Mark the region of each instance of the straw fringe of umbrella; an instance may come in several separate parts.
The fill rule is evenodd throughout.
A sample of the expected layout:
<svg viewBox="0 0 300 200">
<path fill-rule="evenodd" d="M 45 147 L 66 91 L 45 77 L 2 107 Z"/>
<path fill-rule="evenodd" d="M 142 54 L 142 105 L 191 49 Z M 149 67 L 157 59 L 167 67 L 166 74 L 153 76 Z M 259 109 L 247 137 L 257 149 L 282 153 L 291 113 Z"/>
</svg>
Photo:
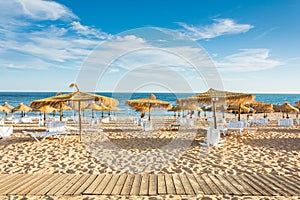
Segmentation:
<svg viewBox="0 0 300 200">
<path fill-rule="evenodd" d="M 172 104 L 169 103 L 161 100 L 158 100 L 154 94 L 151 94 L 151 96 L 147 98 L 144 98 L 132 100 L 128 100 L 127 99 L 126 104 L 135 109 L 139 108 L 148 107 L 149 109 L 149 118 L 148 118 L 150 121 L 150 115 L 151 109 L 160 108 L 167 109 L 172 107 Z"/>
</svg>

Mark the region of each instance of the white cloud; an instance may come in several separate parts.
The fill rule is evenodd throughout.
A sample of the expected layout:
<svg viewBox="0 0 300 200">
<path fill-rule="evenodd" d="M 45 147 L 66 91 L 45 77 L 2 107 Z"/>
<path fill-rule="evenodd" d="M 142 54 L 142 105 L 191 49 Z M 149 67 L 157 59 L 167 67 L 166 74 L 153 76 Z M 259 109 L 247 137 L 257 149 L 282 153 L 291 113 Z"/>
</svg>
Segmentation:
<svg viewBox="0 0 300 200">
<path fill-rule="evenodd" d="M 195 26 L 186 24 L 186 23 L 181 22 L 177 23 L 185 29 L 181 30 L 182 32 L 194 40 L 207 39 L 218 37 L 224 35 L 234 34 L 243 33 L 249 31 L 253 26 L 249 24 L 240 24 L 236 23 L 233 19 L 214 19 L 214 23 L 210 25 L 204 26 Z"/>
<path fill-rule="evenodd" d="M 33 0 L 14 0 L 8 1 L 4 0 L 0 0 L 1 7 L 0 8 L 0 68 L 5 69 L 11 69 L 30 68 L 43 69 L 52 67 L 78 69 L 81 65 L 87 55 L 103 40 L 109 37 L 109 34 L 95 28 L 83 25 L 78 21 L 78 17 L 69 9 L 63 5 L 53 1 Z M 22 59 L 25 62 L 17 62 Z"/>
<path fill-rule="evenodd" d="M 0 16 L 3 17 L 23 17 L 35 20 L 48 20 L 69 19 L 73 19 L 78 17 L 70 10 L 66 7 L 61 4 L 58 3 L 53 1 L 35 0 L 0 0 L 1 7 L 0 9 L 1 13 Z"/>
<path fill-rule="evenodd" d="M 239 53 L 237 53 L 227 56 L 223 59 L 217 62 L 216 63 L 216 64 L 220 70 L 225 71 L 229 71 L 242 72 L 257 71 L 269 69 L 279 66 L 283 65 L 284 63 L 280 61 L 276 60 L 270 58 L 270 50 L 268 49 L 241 49 Z"/>
</svg>

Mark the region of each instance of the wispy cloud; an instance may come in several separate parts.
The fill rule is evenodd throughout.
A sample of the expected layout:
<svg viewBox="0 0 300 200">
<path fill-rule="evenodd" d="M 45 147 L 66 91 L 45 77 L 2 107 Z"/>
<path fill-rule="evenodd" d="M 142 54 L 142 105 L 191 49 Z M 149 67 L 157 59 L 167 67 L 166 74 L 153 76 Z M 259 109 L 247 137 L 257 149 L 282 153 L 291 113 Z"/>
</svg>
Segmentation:
<svg viewBox="0 0 300 200">
<path fill-rule="evenodd" d="M 213 19 L 214 23 L 210 25 L 204 26 L 199 26 L 189 25 L 180 21 L 178 24 L 185 29 L 181 30 L 184 34 L 195 40 L 206 39 L 208 39 L 218 37 L 224 35 L 235 34 L 244 33 L 248 31 L 255 26 L 248 24 L 241 24 L 237 23 L 232 19 Z"/>
<path fill-rule="evenodd" d="M 4 0 L 0 0 L 1 5 L 0 10 L 0 50 L 3 54 L 0 57 L 0 67 L 7 69 L 13 69 L 29 68 L 42 69 L 52 67 L 78 69 L 86 56 L 89 55 L 91 50 L 99 44 L 102 40 L 107 39 L 110 35 L 100 30 L 93 27 L 83 25 L 79 22 L 79 18 L 69 9 L 63 5 L 53 1 L 33 0 L 14 0 L 8 1 Z M 22 59 L 22 62 L 17 61 Z"/>
<path fill-rule="evenodd" d="M 280 61 L 270 58 L 270 50 L 268 49 L 241 49 L 239 53 L 237 53 L 227 56 L 219 61 L 216 62 L 217 67 L 221 70 L 223 71 L 238 72 L 242 72 L 257 71 L 269 69 L 283 65 L 284 63 Z"/>
</svg>

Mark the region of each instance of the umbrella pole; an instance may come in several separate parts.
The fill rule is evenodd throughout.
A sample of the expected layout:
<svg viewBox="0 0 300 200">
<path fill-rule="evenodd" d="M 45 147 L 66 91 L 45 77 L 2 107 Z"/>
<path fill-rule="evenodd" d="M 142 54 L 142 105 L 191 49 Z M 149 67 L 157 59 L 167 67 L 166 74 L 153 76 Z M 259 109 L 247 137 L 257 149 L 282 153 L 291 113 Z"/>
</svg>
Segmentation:
<svg viewBox="0 0 300 200">
<path fill-rule="evenodd" d="M 214 99 L 213 102 L 213 112 L 214 124 L 214 128 L 217 129 L 217 125 L 216 116 L 216 107 Z"/>
<path fill-rule="evenodd" d="M 149 119 L 148 119 L 150 122 L 150 113 L 151 105 L 150 103 L 149 110 Z"/>
<path fill-rule="evenodd" d="M 60 121 L 62 121 L 62 103 L 60 103 Z"/>
<path fill-rule="evenodd" d="M 94 110 L 92 108 L 92 118 L 94 118 Z"/>
<path fill-rule="evenodd" d="M 238 113 L 238 121 L 240 121 L 241 108 L 241 104 L 239 104 Z"/>
<path fill-rule="evenodd" d="M 46 124 L 46 113 L 44 111 L 44 127 Z"/>
<path fill-rule="evenodd" d="M 79 125 L 80 139 L 80 143 L 82 140 L 82 133 L 81 120 L 81 112 L 80 114 L 81 106 L 81 102 L 80 101 L 78 102 L 79 112 L 78 110 L 79 114 Z"/>
</svg>

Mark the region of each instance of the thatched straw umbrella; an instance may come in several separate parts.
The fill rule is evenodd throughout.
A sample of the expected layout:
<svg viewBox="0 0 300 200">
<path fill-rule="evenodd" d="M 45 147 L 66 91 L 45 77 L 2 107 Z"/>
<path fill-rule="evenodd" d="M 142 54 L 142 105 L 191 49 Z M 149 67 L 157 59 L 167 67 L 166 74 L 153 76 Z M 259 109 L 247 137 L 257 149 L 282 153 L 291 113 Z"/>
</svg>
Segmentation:
<svg viewBox="0 0 300 200">
<path fill-rule="evenodd" d="M 20 103 L 19 106 L 16 107 L 12 109 L 12 112 L 18 112 L 18 111 L 22 112 L 22 117 L 25 116 L 25 112 L 33 111 L 31 110 L 33 109 L 27 106 L 22 103 Z"/>
<path fill-rule="evenodd" d="M 0 111 L 6 113 L 7 114 L 10 110 L 10 109 L 4 106 L 1 106 L 0 104 Z"/>
<path fill-rule="evenodd" d="M 268 117 L 267 116 L 267 113 L 271 113 L 274 112 L 273 105 L 274 104 L 269 104 L 262 102 L 256 102 L 258 101 L 251 103 L 250 106 L 255 109 L 257 113 L 264 113 L 264 118 Z"/>
<path fill-rule="evenodd" d="M 161 100 L 156 99 L 156 97 L 153 93 L 149 98 L 144 98 L 133 100 L 128 100 L 127 99 L 126 104 L 133 108 L 147 107 L 149 108 L 148 113 L 149 111 L 149 116 L 148 120 L 150 121 L 150 113 L 152 108 L 160 108 L 167 109 L 173 106 L 169 103 Z"/>
<path fill-rule="evenodd" d="M 11 109 L 15 108 L 6 102 L 1 106 L 3 106 L 9 109 L 9 110 L 13 110 Z"/>
<path fill-rule="evenodd" d="M 110 109 L 110 108 L 102 104 L 100 105 L 94 104 L 96 103 L 92 103 L 90 104 L 85 108 L 87 109 L 91 109 L 92 111 L 92 118 L 94 118 L 94 111 L 101 111 L 102 113 L 102 118 L 103 116 L 103 112 L 105 111 L 109 111 Z"/>
<path fill-rule="evenodd" d="M 286 102 L 284 104 L 280 106 L 281 113 L 282 112 L 287 114 L 287 118 L 289 118 L 288 114 L 290 113 L 294 113 L 299 114 L 299 109 L 298 109 Z"/>
<path fill-rule="evenodd" d="M 217 126 L 216 121 L 216 105 L 214 105 L 218 102 L 225 104 L 225 103 L 230 104 L 236 104 L 240 107 L 247 102 L 252 101 L 253 101 L 255 96 L 251 94 L 233 92 L 216 90 L 212 88 L 205 92 L 185 99 L 181 99 L 177 100 L 177 104 L 184 103 L 212 103 L 213 107 L 214 118 L 214 122 L 215 130 Z M 240 110 L 239 108 L 239 114 L 238 119 L 240 122 Z"/>
<path fill-rule="evenodd" d="M 44 113 L 44 127 L 46 123 L 46 113 L 51 113 L 57 111 L 57 109 L 49 105 L 44 105 L 38 108 L 33 108 L 33 111 L 35 111 L 39 112 Z"/>
<path fill-rule="evenodd" d="M 250 108 L 243 105 L 240 106 L 236 105 L 230 105 L 227 107 L 227 111 L 230 112 L 239 112 L 239 111 L 243 113 L 250 113 L 251 111 L 251 109 Z"/>
<path fill-rule="evenodd" d="M 78 90 L 77 91 L 72 93 L 64 94 L 59 95 L 43 99 L 32 101 L 30 105 L 34 107 L 36 106 L 49 105 L 56 107 L 59 106 L 60 112 L 60 120 L 62 120 L 62 106 L 68 102 L 70 101 L 79 103 L 78 104 L 79 124 L 80 137 L 80 141 L 82 137 L 81 116 L 81 103 L 84 102 L 90 101 L 97 102 L 101 102 L 106 105 L 117 105 L 118 101 L 115 99 L 99 95 L 89 93 L 81 92 L 78 87 L 75 83 L 71 83 L 70 87 L 74 87 Z"/>
</svg>

